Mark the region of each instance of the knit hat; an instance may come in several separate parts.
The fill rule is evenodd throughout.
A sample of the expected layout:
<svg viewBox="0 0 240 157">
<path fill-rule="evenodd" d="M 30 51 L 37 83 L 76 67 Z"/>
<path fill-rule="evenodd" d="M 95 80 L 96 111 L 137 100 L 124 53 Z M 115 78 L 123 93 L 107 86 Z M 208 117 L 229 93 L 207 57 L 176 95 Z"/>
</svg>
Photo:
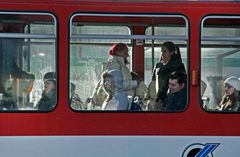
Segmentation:
<svg viewBox="0 0 240 157">
<path fill-rule="evenodd" d="M 44 77 L 43 81 L 45 82 L 46 81 L 56 81 L 56 73 L 54 72 L 49 72 L 45 74 Z"/>
<path fill-rule="evenodd" d="M 109 50 L 108 54 L 112 56 L 115 55 L 116 55 L 116 50 L 115 52 L 116 46 L 116 44 L 113 44 L 113 45 Z"/>
<path fill-rule="evenodd" d="M 114 45 L 110 48 L 108 53 L 110 56 L 117 55 L 117 53 L 115 52 L 120 51 L 126 49 L 128 49 L 127 45 L 123 43 L 119 43 L 115 44 L 112 44 Z"/>
<path fill-rule="evenodd" d="M 237 77 L 233 76 L 232 76 L 228 78 L 224 81 L 224 84 L 226 84 L 226 83 L 230 85 L 236 89 L 238 91 L 240 91 L 240 81 Z"/>
</svg>

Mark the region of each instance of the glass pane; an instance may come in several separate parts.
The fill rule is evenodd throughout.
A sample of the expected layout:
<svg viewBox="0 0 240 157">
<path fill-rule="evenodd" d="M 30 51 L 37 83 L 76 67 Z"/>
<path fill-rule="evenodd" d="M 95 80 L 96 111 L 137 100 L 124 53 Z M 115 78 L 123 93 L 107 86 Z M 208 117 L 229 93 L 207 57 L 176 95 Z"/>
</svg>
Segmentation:
<svg viewBox="0 0 240 157">
<path fill-rule="evenodd" d="M 146 30 L 146 35 L 150 35 L 155 34 L 153 35 L 169 36 L 186 36 L 187 32 L 186 31 L 186 26 L 180 26 L 182 27 L 176 26 L 168 27 L 160 26 L 156 26 L 155 28 L 154 26 L 154 31 L 152 27 L 148 27 Z M 147 41 L 150 42 L 150 40 Z"/>
<path fill-rule="evenodd" d="M 71 107 L 76 110 L 101 110 L 101 106 L 95 105 L 97 106 L 92 107 L 87 105 L 85 102 L 92 94 L 99 80 L 101 80 L 101 76 L 104 70 L 103 66 L 103 62 L 104 63 L 108 60 L 109 56 L 108 52 L 112 45 L 98 45 L 92 44 L 88 43 L 90 44 L 71 44 L 70 55 L 70 91 L 73 90 L 72 92 L 76 93 L 75 95 L 78 99 L 78 103 L 71 103 Z M 129 47 L 128 45 L 129 51 L 129 58 L 131 58 L 132 54 L 130 45 Z M 130 63 L 126 66 L 130 69 L 131 63 L 131 59 L 129 59 Z M 71 93 L 70 96 L 71 98 Z"/>
<path fill-rule="evenodd" d="M 1 16 L 0 17 L 2 32 L 5 33 L 13 33 L 40 34 L 55 34 L 55 19 L 51 14 L 47 14 L 49 13 L 39 15 L 39 14 L 24 13 L 0 12 Z M 38 28 L 40 27 L 41 29 Z"/>
<path fill-rule="evenodd" d="M 170 82 L 171 81 L 176 79 L 176 77 L 174 76 L 169 77 L 172 73 L 176 73 L 181 71 L 185 73 L 187 72 L 188 67 L 187 46 L 187 42 L 183 45 L 176 41 L 174 44 L 179 46 L 178 47 L 180 48 L 181 58 L 182 60 L 180 65 L 179 63 L 175 57 L 171 57 L 171 58 L 167 64 L 163 64 L 161 57 L 162 57 L 162 50 L 165 44 L 164 43 L 166 42 L 162 42 L 162 44 L 155 45 L 155 47 L 154 48 L 145 46 L 145 61 L 144 59 L 145 65 L 145 82 L 146 84 L 149 88 L 148 95 L 149 103 L 148 110 L 159 111 L 183 111 L 185 108 L 187 104 L 187 96 L 185 92 L 185 94 L 181 94 L 186 88 L 187 90 L 187 78 L 185 78 L 184 88 L 178 88 L 180 89 L 176 91 L 171 87 L 169 86 Z M 159 108 L 154 106 L 153 104 L 155 100 L 160 98 L 161 96 L 157 93 L 162 90 L 162 94 L 164 90 L 164 84 L 166 89 L 165 97 L 162 98 L 162 104 Z M 177 96 L 174 98 L 173 94 Z M 177 103 L 181 104 L 181 106 L 177 106 L 179 105 Z M 165 84 L 164 82 L 165 79 Z"/>
<path fill-rule="evenodd" d="M 240 30 L 239 26 L 240 24 L 240 18 L 232 16 L 233 17 L 214 17 L 208 18 L 204 21 L 203 26 L 204 28 L 202 34 L 203 37 L 215 37 L 213 36 L 220 37 L 239 37 L 240 33 L 239 34 Z"/>
<path fill-rule="evenodd" d="M 94 34 L 107 35 L 111 34 L 118 35 L 129 35 L 130 33 L 130 31 L 128 27 L 124 26 L 123 25 L 120 29 L 119 26 L 108 26 L 104 25 L 100 26 L 92 25 L 94 26 L 88 25 L 84 25 L 80 26 L 75 23 L 75 25 L 73 25 L 72 30 L 72 34 Z M 121 29 L 121 31 L 118 30 Z"/>
<path fill-rule="evenodd" d="M 31 24 L 26 27 L 25 28 L 25 33 L 36 34 L 54 34 L 55 32 L 55 25 L 51 24 L 53 25 L 48 24 L 50 23 L 46 24 L 47 23 L 43 24 L 39 23 L 41 24 Z"/>
<path fill-rule="evenodd" d="M 113 111 L 120 110 L 127 110 L 132 111 L 133 98 L 137 103 L 140 110 L 134 109 L 134 111 L 148 111 L 148 104 L 146 86 L 151 81 L 152 69 L 152 40 L 146 40 L 149 39 L 154 38 L 153 50 L 157 52 L 161 52 L 161 44 L 170 37 L 175 44 L 180 46 L 181 50 L 182 60 L 180 63 L 184 69 L 187 68 L 187 42 L 186 40 L 188 35 L 186 30 L 188 25 L 186 21 L 182 16 L 162 15 L 157 16 L 147 15 L 136 15 L 126 14 L 128 15 L 115 14 L 111 15 L 101 14 L 92 15 L 88 14 L 78 14 L 72 17 L 70 35 L 70 83 L 69 85 L 70 89 L 69 98 L 71 106 L 74 110 L 109 110 Z M 126 92 L 128 99 L 127 103 L 129 108 L 118 108 L 117 103 L 110 104 L 115 95 L 110 92 L 116 93 L 114 92 L 118 89 L 112 87 L 113 82 L 116 83 L 114 76 L 111 72 L 112 69 L 117 69 L 122 72 L 124 78 L 122 91 Z M 187 78 L 184 77 L 184 101 L 182 109 L 170 110 L 173 111 L 180 111 L 184 110 L 187 103 Z M 145 63 L 145 69 L 141 69 L 139 68 L 145 81 L 135 80 L 140 76 L 131 73 L 133 67 L 137 69 L 136 67 L 141 67 Z M 153 57 L 156 64 L 159 60 L 161 53 L 154 53 L 155 57 Z M 128 61 L 131 63 L 126 65 L 126 60 L 123 54 L 126 54 L 127 51 L 129 56 Z M 117 50 L 116 45 L 121 45 L 120 43 L 126 47 L 127 45 L 127 50 L 124 48 Z M 132 63 L 132 57 L 137 58 L 143 61 L 134 61 L 138 63 Z M 136 89 L 140 86 L 144 88 L 141 93 Z M 121 58 L 120 60 L 121 64 L 115 62 L 116 62 L 115 58 Z M 133 82 L 131 88 L 129 83 L 126 87 L 126 82 Z M 110 49 L 117 54 L 109 54 Z M 117 65 L 112 66 L 114 62 Z M 122 69 L 126 69 L 125 73 Z M 103 72 L 107 69 L 107 73 Z M 185 72 L 183 76 L 187 76 Z M 136 87 L 133 87 L 134 82 Z M 134 92 L 131 95 L 130 91 Z M 135 99 L 137 94 L 138 99 Z M 109 69 L 105 67 L 111 67 Z M 154 31 L 151 30 L 153 27 Z"/>
<path fill-rule="evenodd" d="M 203 108 L 209 111 L 234 112 L 239 111 L 239 98 L 240 82 L 238 78 L 240 78 L 240 41 L 239 43 L 240 35 L 240 18 L 231 16 L 228 17 L 224 16 L 215 17 L 208 16 L 203 24 L 203 33 L 201 45 L 201 93 Z M 226 88 L 230 86 L 234 88 Z M 206 37 L 212 37 L 211 39 Z M 234 82 L 234 84 L 231 83 Z"/>
<path fill-rule="evenodd" d="M 147 27 L 145 34 L 148 35 L 155 35 L 163 37 L 161 40 L 146 40 L 145 43 L 144 60 L 145 64 L 144 79 L 145 82 L 148 87 L 148 92 L 147 99 L 149 99 L 148 110 L 155 111 L 171 112 L 182 111 L 186 108 L 187 102 L 187 75 L 184 81 L 179 84 L 177 81 L 177 84 L 182 88 L 178 88 L 175 91 L 174 88 L 171 84 L 176 82 L 171 82 L 176 80 L 176 76 L 171 74 L 174 73 L 179 76 L 185 76 L 180 74 L 182 71 L 186 74 L 188 67 L 187 68 L 188 58 L 187 56 L 188 52 L 188 39 L 187 27 L 188 25 L 185 20 L 181 17 L 170 17 L 166 19 L 162 17 L 158 19 L 159 24 Z M 177 57 L 177 47 L 179 47 L 181 59 Z M 164 59 L 167 53 L 169 57 L 165 63 Z M 168 39 L 172 37 L 172 40 Z M 183 39 L 186 37 L 186 40 Z M 156 105 L 156 101 L 158 102 Z"/>
<path fill-rule="evenodd" d="M 21 111 L 30 110 L 49 111 L 53 109 L 57 102 L 56 63 L 56 39 L 52 39 L 52 37 L 46 36 L 49 34 L 55 34 L 56 25 L 52 16 L 43 14 L 35 15 L 37 14 L 31 15 L 31 13 L 24 14 L 12 13 L 2 13 L 1 20 L 2 29 L 0 35 L 0 54 L 1 58 L 0 71 L 1 75 L 0 86 L 0 111 Z M 13 38 L 10 33 L 17 33 L 22 34 L 17 38 Z M 33 35 L 35 34 L 46 35 L 43 39 Z M 32 36 L 25 37 L 24 34 L 33 34 Z M 51 84 L 49 88 L 48 86 L 43 84 Z M 53 91 L 49 89 L 53 87 Z M 5 37 L 1 37 L 2 34 Z"/>
</svg>

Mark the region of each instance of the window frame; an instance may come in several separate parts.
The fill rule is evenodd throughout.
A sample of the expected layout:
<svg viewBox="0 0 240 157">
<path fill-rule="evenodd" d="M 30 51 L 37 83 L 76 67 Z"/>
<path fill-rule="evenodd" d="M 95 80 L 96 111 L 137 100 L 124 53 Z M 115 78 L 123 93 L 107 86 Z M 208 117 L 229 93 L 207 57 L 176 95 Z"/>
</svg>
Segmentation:
<svg viewBox="0 0 240 157">
<path fill-rule="evenodd" d="M 54 40 L 54 46 L 53 44 L 55 51 L 55 66 L 56 77 L 58 80 L 58 62 L 57 58 L 58 52 L 58 24 L 56 16 L 52 13 L 51 12 L 31 11 L 0 11 L 0 15 L 11 15 L 30 16 L 46 16 L 50 17 L 52 21 L 51 22 L 53 23 L 54 31 L 52 34 L 41 34 L 29 33 L 29 31 L 22 33 L 13 33 L 9 32 L 5 33 L 4 32 L 0 32 L 0 39 L 21 39 L 26 40 L 37 39 L 41 40 L 43 39 L 47 39 Z M 55 106 L 52 109 L 48 111 L 44 111 L 26 108 L 21 108 L 13 110 L 1 110 L 0 113 L 11 112 L 17 113 L 26 112 L 30 112 L 37 113 L 41 112 L 41 113 L 45 112 L 49 112 L 54 110 L 57 106 L 58 102 L 58 94 L 57 93 L 56 102 Z M 56 92 L 58 93 L 58 88 L 59 89 L 58 85 L 58 81 L 56 81 Z M 28 43 L 32 41 L 26 41 Z M 32 24 L 36 24 L 34 23 L 29 23 Z M 36 20 L 37 22 L 39 21 L 37 20 Z"/>
<path fill-rule="evenodd" d="M 202 42 L 210 42 L 208 41 L 220 42 L 229 41 L 231 42 L 238 41 L 239 43 L 240 39 L 240 35 L 238 36 L 204 36 L 204 27 L 205 21 L 209 19 L 239 19 L 240 21 L 240 15 L 234 15 L 212 14 L 208 14 L 203 17 L 200 22 L 200 31 L 199 50 L 200 54 L 199 61 L 200 72 L 199 87 L 199 100 L 202 110 L 206 112 L 213 113 L 225 114 L 223 113 L 239 114 L 240 112 L 240 111 L 218 111 L 217 109 L 213 110 L 208 109 L 204 107 L 204 105 L 203 101 L 208 101 L 211 99 L 203 97 L 204 95 L 203 91 L 202 90 L 201 79 L 202 81 L 202 44 L 203 46 Z M 232 47 L 236 49 L 235 50 L 231 50 L 226 52 L 226 53 L 233 54 L 240 51 L 240 48 Z M 206 88 L 204 91 L 205 92 Z M 216 106 L 218 105 L 217 103 Z M 228 25 L 230 25 L 229 23 Z M 224 79 L 223 77 L 222 79 Z M 223 88 L 222 90 L 224 90 Z M 223 76 L 223 73 L 222 74 Z"/>
<path fill-rule="evenodd" d="M 180 14 L 169 14 L 159 13 L 153 14 L 143 13 L 139 14 L 129 13 L 80 13 L 78 12 L 73 14 L 70 18 L 69 23 L 69 48 L 70 46 L 70 40 L 75 39 L 122 39 L 139 40 L 165 40 L 163 41 L 172 40 L 181 40 L 186 42 L 187 44 L 187 58 L 188 56 L 187 62 L 187 66 L 186 70 L 187 74 L 187 103 L 185 109 L 182 111 L 176 111 L 178 112 L 182 112 L 186 110 L 188 106 L 189 102 L 189 50 L 189 31 L 190 27 L 189 26 L 189 22 L 188 18 L 184 15 Z M 72 32 L 73 18 L 77 16 L 96 16 L 103 17 L 101 16 L 112 17 L 144 17 L 151 18 L 156 17 L 154 18 L 169 17 L 182 18 L 185 22 L 185 35 L 168 36 L 158 35 L 109 35 L 89 34 L 83 34 L 77 35 L 72 33 L 73 31 Z M 71 106 L 70 101 L 70 97 L 68 97 L 69 101 L 69 106 L 73 111 L 82 112 L 107 112 L 98 110 L 97 111 L 93 110 L 74 110 Z M 68 87 L 68 93 L 70 93 L 70 70 L 69 71 Z M 125 110 L 127 111 L 110 111 L 113 112 L 133 112 L 131 111 Z M 70 58 L 69 59 L 69 69 L 70 69 Z M 153 112 L 151 111 L 141 111 L 144 112 Z M 156 111 L 161 113 L 165 111 L 163 111 Z M 127 24 L 123 26 L 128 26 Z M 70 52 L 70 47 L 69 49 L 69 54 Z M 95 22 L 98 23 L 102 23 L 100 22 Z"/>
</svg>

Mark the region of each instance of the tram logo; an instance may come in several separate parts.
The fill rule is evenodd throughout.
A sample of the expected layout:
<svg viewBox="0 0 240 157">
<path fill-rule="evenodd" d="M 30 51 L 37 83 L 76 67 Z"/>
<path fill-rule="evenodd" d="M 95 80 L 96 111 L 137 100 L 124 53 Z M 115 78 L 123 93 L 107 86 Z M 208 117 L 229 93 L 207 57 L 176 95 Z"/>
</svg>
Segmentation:
<svg viewBox="0 0 240 157">
<path fill-rule="evenodd" d="M 207 143 L 204 145 L 205 144 L 196 143 L 194 144 L 192 144 L 185 149 L 183 153 L 182 157 L 213 157 L 212 151 L 213 152 L 219 145 L 219 143 Z"/>
</svg>

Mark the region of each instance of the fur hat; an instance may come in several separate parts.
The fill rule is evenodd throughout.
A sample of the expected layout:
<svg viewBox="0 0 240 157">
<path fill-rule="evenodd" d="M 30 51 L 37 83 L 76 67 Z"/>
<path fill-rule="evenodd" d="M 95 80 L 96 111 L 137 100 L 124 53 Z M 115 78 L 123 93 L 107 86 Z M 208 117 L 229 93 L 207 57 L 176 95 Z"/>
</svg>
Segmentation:
<svg viewBox="0 0 240 157">
<path fill-rule="evenodd" d="M 237 77 L 233 76 L 232 76 L 228 78 L 224 81 L 224 84 L 226 84 L 226 83 L 230 85 L 236 89 L 238 91 L 240 91 L 240 81 Z"/>
</svg>

